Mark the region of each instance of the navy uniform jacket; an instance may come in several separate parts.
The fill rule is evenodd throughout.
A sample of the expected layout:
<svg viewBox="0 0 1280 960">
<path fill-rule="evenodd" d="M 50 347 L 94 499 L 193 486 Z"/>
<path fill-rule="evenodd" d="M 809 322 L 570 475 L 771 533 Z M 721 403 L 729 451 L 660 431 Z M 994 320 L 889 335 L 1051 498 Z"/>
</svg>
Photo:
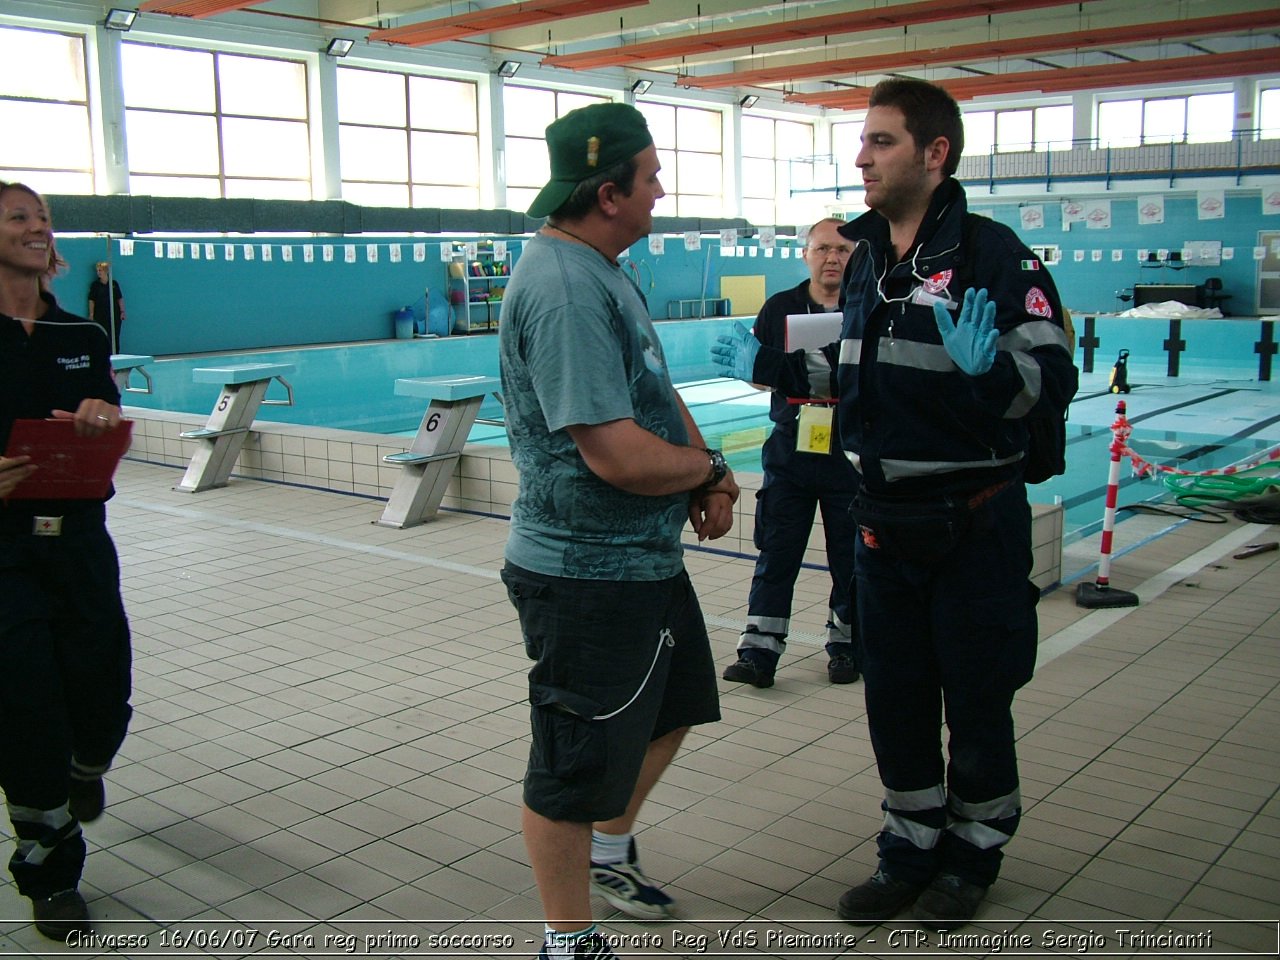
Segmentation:
<svg viewBox="0 0 1280 960">
<path fill-rule="evenodd" d="M 120 395 L 111 371 L 109 341 L 97 324 L 62 310 L 49 293 L 43 295 L 49 306 L 29 337 L 14 318 L 0 314 L 0 453 L 6 448 L 13 420 L 48 418 L 54 408 L 74 412 L 85 398 L 97 398 L 119 405 Z M 90 501 L 67 501 L 10 500 L 6 512 L 36 515 L 62 515 Z"/>
<path fill-rule="evenodd" d="M 753 378 L 799 396 L 840 396 L 840 441 L 871 492 L 913 497 L 974 492 L 1020 476 L 1028 441 L 1024 418 L 1028 413 L 1063 409 L 1076 390 L 1077 376 L 1063 326 L 1063 313 L 1056 287 L 1038 258 L 1006 226 L 978 216 L 970 230 L 972 249 L 962 249 L 967 205 L 963 188 L 952 178 L 938 186 L 909 254 L 895 263 L 886 220 L 874 210 L 839 229 L 856 246 L 845 275 L 844 318 L 840 343 L 806 355 L 782 355 L 762 349 Z M 964 292 L 957 279 L 966 287 L 985 288 L 997 307 L 996 324 L 1000 332 L 995 363 L 987 373 L 972 378 L 958 368 L 943 347 L 931 305 L 936 298 L 949 302 L 955 318 Z"/>
</svg>

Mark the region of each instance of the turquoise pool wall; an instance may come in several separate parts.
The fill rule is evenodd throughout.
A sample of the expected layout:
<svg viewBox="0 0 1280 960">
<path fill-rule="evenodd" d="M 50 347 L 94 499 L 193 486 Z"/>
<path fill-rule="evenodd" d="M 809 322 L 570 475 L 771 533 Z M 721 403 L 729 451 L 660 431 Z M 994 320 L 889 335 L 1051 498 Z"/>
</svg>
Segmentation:
<svg viewBox="0 0 1280 960">
<path fill-rule="evenodd" d="M 128 319 L 122 334 L 122 353 L 165 355 L 374 340 L 391 336 L 393 311 L 422 297 L 426 288 L 445 284 L 440 236 L 402 235 L 389 236 L 256 235 L 240 238 L 155 238 L 59 237 L 59 247 L 70 266 L 53 287 L 68 308 L 83 312 L 95 261 L 110 258 L 126 299 Z M 1251 256 L 1262 232 L 1280 229 L 1279 218 L 1264 215 L 1256 188 L 1227 196 L 1224 217 L 1201 222 L 1194 196 L 1168 194 L 1164 224 L 1139 225 L 1135 196 L 1112 197 L 1111 229 L 1096 230 L 1078 222 L 1063 230 L 1060 198 L 1043 197 L 1044 227 L 1028 231 L 1020 227 L 1020 204 L 973 196 L 973 208 L 1013 227 L 1027 244 L 1058 244 L 1063 260 L 1051 270 L 1066 305 L 1076 312 L 1106 312 L 1122 306 L 1115 292 L 1141 282 L 1201 283 L 1209 276 L 1221 277 L 1231 313 L 1245 315 L 1257 313 L 1258 265 Z M 766 296 L 795 284 L 806 274 L 795 257 L 765 256 L 754 237 L 741 240 L 744 257 L 722 257 L 717 236 L 703 235 L 701 250 L 686 251 L 680 236 L 667 236 L 662 255 L 650 254 L 644 241 L 632 246 L 628 262 L 656 320 L 667 317 L 668 300 L 719 295 L 721 277 L 763 275 Z M 1138 249 L 1180 249 L 1186 240 L 1220 240 L 1235 256 L 1214 267 L 1188 267 L 1180 271 L 1143 269 L 1136 260 Z M 168 255 L 171 243 L 183 249 L 181 260 Z M 121 243 L 133 242 L 131 256 L 121 256 Z M 334 250 L 332 261 L 322 259 L 325 246 Z M 308 263 L 301 252 L 309 245 L 314 258 Z M 414 259 L 417 246 L 424 246 L 424 260 Z M 157 242 L 164 245 L 166 256 L 156 257 Z M 369 261 L 369 247 L 376 248 L 377 261 Z M 399 249 L 399 262 L 391 257 L 391 245 Z M 353 262 L 346 262 L 346 248 L 353 249 Z M 264 260 L 264 246 L 271 249 L 272 260 Z M 254 260 L 245 259 L 246 247 L 254 251 Z M 508 237 L 519 246 L 527 237 Z M 283 259 L 288 246 L 293 260 Z"/>
<path fill-rule="evenodd" d="M 442 238 L 417 236 L 353 237 L 292 236 L 132 241 L 132 255 L 121 255 L 121 239 L 101 237 L 59 237 L 59 250 L 70 266 L 54 283 L 54 292 L 68 309 L 84 314 L 95 261 L 109 258 L 125 299 L 127 318 L 121 334 L 121 353 L 168 355 L 365 341 L 393 337 L 393 315 L 399 308 L 420 302 L 427 288 L 446 289 L 446 266 L 440 258 Z M 763 275 L 768 294 L 796 283 L 805 275 L 803 262 L 792 256 L 762 256 L 754 239 L 744 241 L 744 250 L 756 249 L 757 256 L 723 257 L 716 237 L 704 237 L 702 249 L 686 252 L 680 238 L 668 237 L 662 256 L 651 255 L 642 241 L 631 247 L 626 267 L 647 299 L 652 318 L 666 319 L 670 300 L 719 296 L 722 277 Z M 516 260 L 527 237 L 507 237 Z M 170 246 L 182 250 L 181 259 L 170 256 Z M 333 252 L 332 260 L 324 260 L 325 247 Z M 309 248 L 313 257 L 308 263 L 302 251 Z M 794 240 L 779 240 L 790 251 Z M 414 259 L 420 246 L 425 259 Z"/>
</svg>

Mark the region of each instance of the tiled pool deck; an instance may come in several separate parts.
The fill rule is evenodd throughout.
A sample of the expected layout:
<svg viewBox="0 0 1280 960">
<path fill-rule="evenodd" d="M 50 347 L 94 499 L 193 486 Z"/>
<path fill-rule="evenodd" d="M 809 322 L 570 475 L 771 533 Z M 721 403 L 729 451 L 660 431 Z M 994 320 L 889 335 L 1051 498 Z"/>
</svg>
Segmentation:
<svg viewBox="0 0 1280 960">
<path fill-rule="evenodd" d="M 528 739 L 524 657 L 514 616 L 498 577 L 506 522 L 459 510 L 407 531 L 375 526 L 386 484 L 376 446 L 365 461 L 350 451 L 350 494 L 235 477 L 228 487 L 193 495 L 171 490 L 182 474 L 173 466 L 125 461 L 110 512 L 135 639 L 135 723 L 108 781 L 109 809 L 85 830 L 91 848 L 83 887 L 102 934 L 146 934 L 150 943 L 118 955 L 325 956 L 324 934 L 357 937 L 356 953 L 379 956 L 534 956 L 542 918 L 519 832 L 520 785 Z M 1276 953 L 1280 898 L 1280 553 L 1233 559 L 1241 544 L 1277 538 L 1276 528 L 1138 518 L 1121 526 L 1116 561 L 1112 581 L 1140 595 L 1137 608 L 1083 611 L 1066 588 L 1041 602 L 1041 664 L 1016 703 L 1026 815 L 978 921 L 963 932 L 996 937 L 1101 934 L 1107 956 L 1191 956 L 1207 933 L 1214 954 Z M 861 685 L 829 686 L 818 640 L 826 607 L 825 572 L 805 570 L 796 594 L 795 639 L 772 690 L 721 682 L 723 721 L 697 730 L 643 812 L 638 833 L 646 869 L 676 897 L 678 921 L 641 925 L 593 904 L 609 932 L 650 939 L 620 956 L 838 957 L 1015 955 L 1014 948 L 945 949 L 909 921 L 868 931 L 834 921 L 835 899 L 872 870 L 880 791 L 866 731 Z M 687 556 L 721 666 L 731 659 L 752 569 L 751 559 L 693 550 Z M 7 883 L 0 895 L 0 952 L 48 955 L 63 952 L 32 929 L 27 905 Z M 510 935 L 512 947 L 427 949 L 429 932 Z M 871 936 L 853 948 L 804 949 L 775 939 L 800 933 Z M 294 451 L 281 442 L 280 464 L 307 478 L 311 460 L 334 460 L 307 440 Z M 1184 947 L 1138 950 L 1119 931 L 1177 931 Z M 719 947 L 718 935 L 755 931 L 757 947 Z M 363 936 L 398 935 L 400 945 L 363 947 Z M 466 483 L 513 484 L 500 470 Z M 171 938 L 196 932 L 195 946 L 178 951 Z M 140 436 L 163 451 L 170 441 L 143 428 Z M 1038 955 L 1080 955 L 1063 945 Z"/>
</svg>

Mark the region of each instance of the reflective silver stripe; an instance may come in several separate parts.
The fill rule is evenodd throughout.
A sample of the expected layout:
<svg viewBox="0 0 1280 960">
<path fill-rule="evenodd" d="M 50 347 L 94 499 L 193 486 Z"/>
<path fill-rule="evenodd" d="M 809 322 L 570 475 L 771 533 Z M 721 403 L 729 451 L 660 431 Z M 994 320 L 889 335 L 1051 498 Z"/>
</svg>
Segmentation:
<svg viewBox="0 0 1280 960">
<path fill-rule="evenodd" d="M 756 630 L 744 630 L 740 635 L 740 639 L 737 649 L 741 650 L 750 648 L 767 650 L 780 654 L 785 651 L 785 641 L 781 640 L 789 631 L 789 618 L 779 618 L 748 616 L 746 624 Z"/>
<path fill-rule="evenodd" d="M 1016 790 L 1009 794 L 986 801 L 975 803 L 963 801 L 953 793 L 948 795 L 948 809 L 951 818 L 947 828 L 949 832 L 980 849 L 993 849 L 1007 843 L 1010 838 L 1009 834 L 990 825 L 990 822 L 1011 818 L 1017 814 L 1021 806 L 1020 791 Z"/>
<path fill-rule="evenodd" d="M 785 650 L 785 643 L 773 635 L 750 632 L 745 632 L 740 635 L 740 640 L 736 649 L 740 651 L 748 649 L 766 650 L 781 655 Z"/>
<path fill-rule="evenodd" d="M 806 371 L 810 385 L 810 395 L 815 398 L 829 399 L 833 394 L 830 389 L 833 371 L 826 355 L 820 350 L 809 350 L 805 355 Z"/>
<path fill-rule="evenodd" d="M 88 765 L 81 762 L 73 757 L 71 764 L 71 774 L 73 778 L 82 779 L 99 779 L 110 767 L 110 763 L 99 765 Z"/>
<path fill-rule="evenodd" d="M 23 862 L 32 866 L 41 866 L 63 840 L 73 837 L 81 833 L 80 827 L 77 823 L 73 829 L 68 831 L 64 834 L 59 831 L 54 831 L 45 839 L 39 841 L 31 840 L 19 840 L 17 847 L 18 854 Z"/>
<path fill-rule="evenodd" d="M 783 617 L 773 617 L 749 615 L 746 621 L 747 626 L 756 628 L 759 632 L 786 636 L 789 631 L 789 618 Z"/>
<path fill-rule="evenodd" d="M 890 812 L 885 815 L 883 829 L 888 833 L 903 838 L 916 847 L 922 849 L 933 849 L 937 844 L 941 836 L 942 831 L 905 818 Z"/>
<path fill-rule="evenodd" d="M 1042 380 L 1042 370 L 1033 357 L 1023 352 L 1013 352 L 1011 356 L 1023 382 L 1023 388 L 1013 399 L 1003 415 L 1005 419 L 1017 419 L 1026 415 L 1040 398 Z"/>
<path fill-rule="evenodd" d="M 861 473 L 861 464 L 860 455 L 857 454 L 851 451 L 845 451 L 846 456 L 856 471 Z"/>
<path fill-rule="evenodd" d="M 879 344 L 878 361 L 911 368 L 939 372 L 951 372 L 957 367 L 944 346 L 899 339 L 881 338 Z"/>
<path fill-rule="evenodd" d="M 839 364 L 858 365 L 860 362 L 863 342 L 861 338 L 855 338 L 841 340 L 838 358 Z"/>
<path fill-rule="evenodd" d="M 1011 839 L 1010 835 L 977 821 L 957 821 L 949 824 L 947 828 L 949 833 L 966 841 L 978 848 L 983 850 L 996 848 L 1002 846 Z"/>
<path fill-rule="evenodd" d="M 829 609 L 829 619 L 830 625 L 827 629 L 827 642 L 836 643 L 846 643 L 851 641 L 851 625 L 843 621 L 833 610 Z"/>
<path fill-rule="evenodd" d="M 885 805 L 890 809 L 897 810 L 912 811 L 925 810 L 945 807 L 947 798 L 943 786 L 939 784 L 934 786 L 912 791 L 896 791 L 886 789 L 884 796 Z"/>
<path fill-rule="evenodd" d="M 1032 349 L 1056 345 L 1071 354 L 1071 349 L 1064 330 L 1058 325 L 1046 320 L 1040 320 L 1024 323 L 1001 335 L 997 342 L 997 349 L 1006 351 L 1011 354 L 1024 383 L 1023 389 L 1014 399 L 1003 415 L 1005 419 L 1017 419 L 1025 416 L 1039 399 L 1042 386 L 1042 368 L 1029 353 Z"/>
<path fill-rule="evenodd" d="M 44 828 L 43 835 L 40 839 L 19 838 L 17 842 L 17 859 L 26 864 L 39 867 L 62 841 L 81 834 L 80 824 L 72 818 L 66 806 L 50 810 L 43 810 L 7 803 L 9 816 L 13 823 L 35 824 Z"/>
<path fill-rule="evenodd" d="M 1072 350 L 1062 327 L 1047 320 L 1037 320 L 1021 324 L 1002 334 L 997 341 L 997 349 L 1011 351 L 1027 351 L 1040 347 L 1058 345 L 1071 354 Z"/>
<path fill-rule="evenodd" d="M 49 810 L 44 810 L 7 803 L 7 808 L 10 819 L 13 823 L 21 822 L 41 825 L 51 830 L 58 830 L 73 819 L 65 805 L 61 807 Z"/>
<path fill-rule="evenodd" d="M 947 799 L 948 809 L 955 817 L 972 821 L 988 821 L 1008 818 L 1017 814 L 1021 806 L 1020 790 L 1015 790 L 1009 794 L 986 801 L 975 803 L 963 801 L 953 793 L 949 794 Z"/>
<path fill-rule="evenodd" d="M 1023 458 L 1022 451 L 1008 457 L 996 459 L 986 459 L 975 461 L 918 461 L 894 459 L 881 460 L 881 467 L 886 480 L 892 481 L 915 477 L 929 476 L 973 469 L 987 469 L 1017 462 Z"/>
</svg>

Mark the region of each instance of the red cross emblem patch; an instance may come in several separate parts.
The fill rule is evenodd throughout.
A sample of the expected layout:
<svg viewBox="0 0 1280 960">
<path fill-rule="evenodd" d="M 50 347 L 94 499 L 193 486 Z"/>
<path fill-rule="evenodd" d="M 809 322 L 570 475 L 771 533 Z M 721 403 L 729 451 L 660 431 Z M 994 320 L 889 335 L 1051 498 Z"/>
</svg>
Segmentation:
<svg viewBox="0 0 1280 960">
<path fill-rule="evenodd" d="M 1048 298 L 1040 288 L 1034 286 L 1026 293 L 1025 308 L 1029 314 L 1046 318 L 1052 318 L 1052 309 Z"/>
<path fill-rule="evenodd" d="M 925 292 L 932 294 L 937 294 L 942 292 L 948 287 L 954 271 L 948 269 L 932 276 L 923 281 L 923 285 Z"/>
</svg>

